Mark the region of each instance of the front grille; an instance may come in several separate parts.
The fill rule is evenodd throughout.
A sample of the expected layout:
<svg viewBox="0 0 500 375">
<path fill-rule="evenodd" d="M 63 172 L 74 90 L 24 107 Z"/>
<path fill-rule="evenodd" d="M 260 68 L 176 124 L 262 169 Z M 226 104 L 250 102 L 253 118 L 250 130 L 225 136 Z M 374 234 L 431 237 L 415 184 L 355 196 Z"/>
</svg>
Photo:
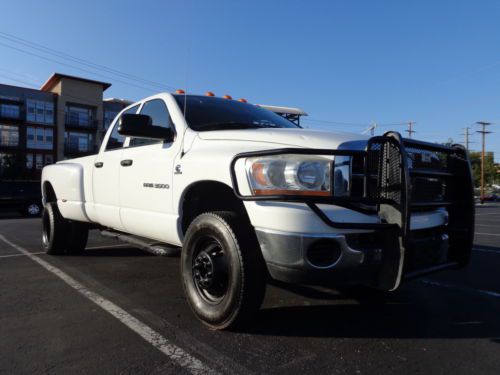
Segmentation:
<svg viewBox="0 0 500 375">
<path fill-rule="evenodd" d="M 429 201 L 433 202 L 437 202 L 444 201 L 445 197 L 445 184 L 443 178 L 416 177 L 412 177 L 411 181 L 412 187 L 412 192 L 411 197 L 412 201 L 417 202 Z"/>
<path fill-rule="evenodd" d="M 367 161 L 368 172 L 367 187 L 368 197 L 373 198 L 385 197 L 399 203 L 400 171 L 399 152 L 390 144 L 380 144 L 374 143 L 371 148 Z M 446 179 L 440 176 L 432 177 L 422 177 L 418 176 L 410 176 L 411 192 L 411 201 L 416 203 L 427 202 L 442 202 L 446 200 Z M 445 172 L 448 164 L 447 155 L 416 148 L 407 148 L 409 171 L 418 171 L 422 173 L 433 172 Z M 364 158 L 360 156 L 353 156 L 352 161 L 351 197 L 364 197 L 365 171 Z M 383 174 L 381 183 L 382 187 L 378 186 L 380 156 L 381 148 L 386 166 L 381 173 Z M 418 210 L 435 209 L 435 207 L 429 208 L 423 207 Z"/>
</svg>

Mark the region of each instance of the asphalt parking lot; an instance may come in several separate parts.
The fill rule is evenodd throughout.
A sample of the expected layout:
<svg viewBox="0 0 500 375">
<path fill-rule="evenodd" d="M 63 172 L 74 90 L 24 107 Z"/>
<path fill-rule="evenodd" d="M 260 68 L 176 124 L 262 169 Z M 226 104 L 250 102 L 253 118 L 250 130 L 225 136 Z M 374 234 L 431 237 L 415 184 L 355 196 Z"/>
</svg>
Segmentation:
<svg viewBox="0 0 500 375">
<path fill-rule="evenodd" d="M 425 373 L 484 374 L 500 374 L 500 203 L 477 207 L 475 245 L 470 267 L 459 271 L 447 271 L 407 283 L 384 302 L 360 292 L 343 293 L 326 289 L 269 287 L 263 307 L 252 327 L 240 332 L 215 332 L 207 330 L 193 317 L 185 301 L 180 280 L 178 259 L 152 256 L 139 250 L 100 237 L 99 233 L 93 233 L 84 256 L 51 257 L 43 254 L 40 241 L 40 220 L 19 218 L 5 214 L 0 219 L 0 374 L 45 373 L 146 373 L 151 374 L 178 373 L 320 373 L 421 374 Z"/>
</svg>

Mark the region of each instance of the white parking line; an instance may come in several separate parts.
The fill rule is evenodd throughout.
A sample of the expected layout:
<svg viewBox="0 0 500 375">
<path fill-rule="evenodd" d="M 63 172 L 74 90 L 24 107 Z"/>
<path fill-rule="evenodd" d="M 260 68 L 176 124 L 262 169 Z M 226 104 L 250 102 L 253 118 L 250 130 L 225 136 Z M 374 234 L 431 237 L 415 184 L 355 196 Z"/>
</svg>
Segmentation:
<svg viewBox="0 0 500 375">
<path fill-rule="evenodd" d="M 500 293 L 486 290 L 470 288 L 438 282 L 433 281 L 424 279 L 425 280 L 420 280 L 420 282 L 426 284 L 445 288 L 450 289 L 462 291 L 478 293 L 480 294 L 487 295 L 493 297 L 500 298 Z"/>
<path fill-rule="evenodd" d="M 0 255 L 0 258 L 19 257 L 22 256 L 26 256 L 26 254 L 9 254 L 7 255 Z M 43 254 L 43 252 L 37 252 L 33 253 L 29 253 L 32 255 L 39 254 Z"/>
<path fill-rule="evenodd" d="M 482 213 L 480 214 L 476 214 L 476 216 L 480 216 L 495 215 L 500 215 L 500 213 Z"/>
<path fill-rule="evenodd" d="M 499 228 L 499 227 L 498 223 L 497 225 L 481 224 L 476 224 L 478 223 L 474 224 L 477 226 L 490 227 Z"/>
<path fill-rule="evenodd" d="M 23 248 L 13 243 L 0 234 L 0 239 L 8 245 L 15 249 L 58 277 L 68 285 L 77 291 L 85 297 L 109 313 L 126 326 L 138 334 L 145 340 L 168 357 L 178 365 L 184 368 L 192 374 L 216 374 L 216 372 L 203 363 L 198 359 L 192 356 L 179 347 L 171 343 L 164 337 L 147 325 L 140 321 L 112 302 L 88 289 L 63 271 Z"/>
<path fill-rule="evenodd" d="M 496 251 L 498 250 L 493 250 L 483 249 L 473 248 L 473 251 L 476 252 L 482 252 L 487 253 L 500 254 L 500 250 Z"/>
<path fill-rule="evenodd" d="M 475 232 L 475 234 L 479 235 L 483 235 L 496 236 L 500 236 L 500 234 L 485 233 L 479 232 Z"/>
</svg>

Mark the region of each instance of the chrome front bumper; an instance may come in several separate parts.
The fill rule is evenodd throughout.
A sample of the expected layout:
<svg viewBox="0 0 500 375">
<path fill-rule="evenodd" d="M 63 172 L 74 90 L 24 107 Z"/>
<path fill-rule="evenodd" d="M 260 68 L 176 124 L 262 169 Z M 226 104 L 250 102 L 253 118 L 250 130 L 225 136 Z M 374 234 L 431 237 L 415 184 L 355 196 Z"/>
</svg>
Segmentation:
<svg viewBox="0 0 500 375">
<path fill-rule="evenodd" d="M 309 284 L 332 284 L 336 285 L 347 284 L 361 284 L 377 286 L 377 276 L 380 271 L 384 246 L 379 234 L 380 244 L 375 240 L 365 246 L 358 244 L 354 244 L 353 238 L 365 235 L 376 237 L 377 232 L 337 234 L 295 233 L 278 231 L 260 228 L 256 228 L 256 233 L 261 250 L 272 278 L 280 281 Z M 327 240 L 339 250 L 338 256 L 329 263 L 321 265 L 315 264 L 309 258 L 308 251 L 317 243 Z M 435 245 L 440 249 L 436 252 L 445 260 L 449 245 L 447 234 L 439 235 L 440 243 Z M 417 251 L 426 251 L 425 247 Z"/>
</svg>

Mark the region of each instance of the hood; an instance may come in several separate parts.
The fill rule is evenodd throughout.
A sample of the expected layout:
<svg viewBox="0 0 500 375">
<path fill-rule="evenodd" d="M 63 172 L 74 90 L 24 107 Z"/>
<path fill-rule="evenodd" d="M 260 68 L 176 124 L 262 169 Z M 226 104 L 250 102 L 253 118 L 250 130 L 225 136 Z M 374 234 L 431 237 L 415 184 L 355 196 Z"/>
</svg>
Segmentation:
<svg viewBox="0 0 500 375">
<path fill-rule="evenodd" d="M 312 129 L 264 128 L 258 129 L 230 130 L 223 130 L 200 132 L 198 134 L 201 139 L 208 140 L 248 141 L 266 143 L 291 147 L 326 149 L 346 149 L 346 148 L 359 150 L 365 148 L 368 137 L 361 134 L 343 133 Z"/>
</svg>

